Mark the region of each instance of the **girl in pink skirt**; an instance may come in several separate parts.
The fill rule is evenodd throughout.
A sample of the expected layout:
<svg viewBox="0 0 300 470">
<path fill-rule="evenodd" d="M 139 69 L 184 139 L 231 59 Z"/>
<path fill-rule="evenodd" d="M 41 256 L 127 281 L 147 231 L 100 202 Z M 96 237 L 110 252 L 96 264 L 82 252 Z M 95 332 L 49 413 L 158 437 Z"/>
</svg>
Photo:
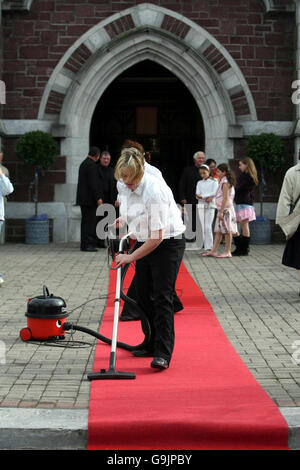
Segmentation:
<svg viewBox="0 0 300 470">
<path fill-rule="evenodd" d="M 215 199 L 218 212 L 215 227 L 215 237 L 212 250 L 203 254 L 202 256 L 216 257 L 219 258 L 232 258 L 231 252 L 232 234 L 237 232 L 236 217 L 233 202 L 235 194 L 234 186 L 235 182 L 234 175 L 232 174 L 228 164 L 223 163 L 217 166 L 217 174 L 219 183 Z M 218 254 L 218 250 L 223 234 L 225 237 L 225 252 L 222 254 Z"/>
<path fill-rule="evenodd" d="M 249 222 L 256 220 L 255 210 L 253 205 L 254 201 L 254 188 L 258 183 L 257 173 L 255 165 L 251 158 L 245 157 L 240 160 L 239 163 L 240 174 L 238 177 L 235 192 L 235 197 L 234 201 L 236 205 L 235 210 L 237 223 L 241 223 L 241 234 L 238 233 L 234 234 L 233 241 L 236 246 L 236 250 L 231 254 L 234 256 L 247 256 L 249 252 L 250 235 Z"/>
</svg>

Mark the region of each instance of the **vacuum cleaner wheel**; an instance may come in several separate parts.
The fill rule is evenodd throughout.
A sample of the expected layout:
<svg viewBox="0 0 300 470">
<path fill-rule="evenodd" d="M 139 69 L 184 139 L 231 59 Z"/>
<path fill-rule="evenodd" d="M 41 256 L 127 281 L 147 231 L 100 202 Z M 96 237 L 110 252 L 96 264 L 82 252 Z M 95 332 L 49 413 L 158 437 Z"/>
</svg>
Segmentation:
<svg viewBox="0 0 300 470">
<path fill-rule="evenodd" d="M 24 328 L 20 330 L 20 338 L 24 341 L 28 341 L 32 339 L 32 333 L 30 329 L 30 328 L 26 327 L 28 328 Z"/>
</svg>

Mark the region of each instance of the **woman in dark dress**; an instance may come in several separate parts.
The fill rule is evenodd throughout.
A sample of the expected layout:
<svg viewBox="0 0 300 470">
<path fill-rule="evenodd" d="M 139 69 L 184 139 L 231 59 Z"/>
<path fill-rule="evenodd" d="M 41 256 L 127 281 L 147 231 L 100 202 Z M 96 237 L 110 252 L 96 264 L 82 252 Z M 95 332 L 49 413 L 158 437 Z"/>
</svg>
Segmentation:
<svg viewBox="0 0 300 470">
<path fill-rule="evenodd" d="M 234 256 L 247 256 L 249 252 L 250 234 L 249 222 L 250 222 L 256 219 L 255 210 L 253 205 L 254 201 L 254 188 L 258 183 L 257 172 L 252 158 L 244 157 L 239 162 L 240 175 L 238 176 L 235 191 L 235 197 L 234 201 L 236 206 L 235 208 L 236 214 L 236 221 L 241 224 L 241 234 L 238 233 L 233 236 L 233 241 L 236 246 L 236 250 L 231 254 Z"/>
</svg>

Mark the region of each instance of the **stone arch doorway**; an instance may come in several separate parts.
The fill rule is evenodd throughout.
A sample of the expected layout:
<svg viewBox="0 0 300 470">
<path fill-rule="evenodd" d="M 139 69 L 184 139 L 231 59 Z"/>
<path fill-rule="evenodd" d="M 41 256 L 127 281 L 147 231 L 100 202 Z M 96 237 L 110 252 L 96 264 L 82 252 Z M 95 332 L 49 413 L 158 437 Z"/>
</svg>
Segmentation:
<svg viewBox="0 0 300 470">
<path fill-rule="evenodd" d="M 186 87 L 174 74 L 155 62 L 149 60 L 145 60 L 131 67 L 117 77 L 107 88 L 98 102 L 92 117 L 90 132 L 90 145 L 96 145 L 103 150 L 109 150 L 112 156 L 112 164 L 114 164 L 119 154 L 122 143 L 127 138 L 135 139 L 143 145 L 146 151 L 151 151 L 151 163 L 161 170 L 167 182 L 172 189 L 176 199 L 177 198 L 179 178 L 184 167 L 192 164 L 192 155 L 198 150 L 205 150 L 205 139 L 203 122 L 199 108 L 192 95 Z"/>
<path fill-rule="evenodd" d="M 66 156 L 66 184 L 55 186 L 55 201 L 64 205 L 66 215 L 61 236 L 56 237 L 57 240 L 77 240 L 79 235 L 79 210 L 74 205 L 77 183 L 79 165 L 87 153 L 90 143 L 90 129 L 93 115 L 97 104 L 107 89 L 122 73 L 143 61 L 149 60 L 165 68 L 184 84 L 192 96 L 202 116 L 205 135 L 205 150 L 207 158 L 215 158 L 218 162 L 233 159 L 233 138 L 242 137 L 242 122 L 258 120 L 252 94 L 240 69 L 226 49 L 211 35 L 204 29 L 185 17 L 167 9 L 151 4 L 144 3 L 115 14 L 93 27 L 77 40 L 64 55 L 57 65 L 46 87 L 40 104 L 39 119 L 52 122 L 57 136 L 61 137 L 61 154 Z"/>
</svg>

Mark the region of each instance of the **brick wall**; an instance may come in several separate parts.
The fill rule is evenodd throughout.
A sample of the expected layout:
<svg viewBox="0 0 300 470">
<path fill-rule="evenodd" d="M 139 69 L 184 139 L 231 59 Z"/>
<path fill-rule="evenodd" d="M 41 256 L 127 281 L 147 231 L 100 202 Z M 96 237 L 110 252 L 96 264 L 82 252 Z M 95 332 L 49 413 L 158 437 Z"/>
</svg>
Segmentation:
<svg viewBox="0 0 300 470">
<path fill-rule="evenodd" d="M 32 194 L 29 190 L 29 186 L 34 178 L 34 174 L 33 167 L 24 164 L 24 163 L 17 159 L 15 150 L 17 142 L 17 139 L 4 139 L 4 163 L 9 169 L 11 181 L 13 182 L 14 188 L 14 192 L 9 197 L 9 201 L 18 202 L 32 202 Z M 40 173 L 39 182 L 39 202 L 52 202 L 54 198 L 54 190 L 55 184 L 63 184 L 66 180 L 66 156 L 58 156 L 58 157 L 51 167 L 45 173 Z"/>
<path fill-rule="evenodd" d="M 7 219 L 5 223 L 5 239 L 7 242 L 20 243 L 24 243 L 26 238 L 25 233 L 25 219 Z M 49 241 L 52 242 L 53 240 L 53 220 L 49 218 Z"/>
<path fill-rule="evenodd" d="M 243 73 L 253 95 L 259 120 L 285 120 L 289 121 L 293 119 L 293 106 L 291 100 L 291 84 L 294 78 L 295 19 L 293 13 L 266 13 L 264 2 L 260 0 L 149 0 L 149 2 L 182 14 L 207 30 L 224 46 L 236 61 Z M 83 34 L 97 23 L 115 13 L 143 2 L 142 0 L 34 0 L 30 11 L 3 12 L 4 79 L 7 86 L 7 103 L 3 108 L 3 117 L 7 119 L 36 119 L 42 95 L 46 84 L 55 67 L 68 48 Z M 16 201 L 29 201 L 28 186 L 33 177 L 32 170 L 19 163 L 15 156 L 16 139 L 4 139 L 5 161 L 10 170 L 15 186 L 15 191 L 10 199 Z M 41 178 L 40 201 L 53 201 L 55 183 L 65 183 L 65 157 L 59 157 L 56 164 Z M 90 51 L 82 45 L 67 63 L 66 67 L 76 72 L 90 55 Z M 113 37 L 120 32 L 129 30 L 133 25 L 131 17 L 125 17 L 107 27 L 107 32 Z M 52 91 L 47 104 L 47 112 L 57 114 L 64 96 Z M 179 32 L 177 21 L 166 15 L 162 23 L 164 28 L 184 38 L 187 31 L 183 28 Z M 232 99 L 237 114 L 243 111 L 245 105 L 244 98 L 238 94 Z M 235 141 L 236 158 L 245 147 L 245 141 Z M 270 188 L 278 189 L 277 181 L 270 183 Z M 207 50 L 207 54 L 218 54 L 216 50 Z M 286 145 L 291 147 L 291 142 Z"/>
<path fill-rule="evenodd" d="M 293 79 L 294 35 L 294 13 L 266 13 L 263 0 L 203 0 L 199 1 L 181 0 L 152 0 L 148 2 L 179 12 L 203 27 L 224 45 L 243 71 L 254 97 L 258 113 L 258 120 L 290 120 L 292 116 L 292 106 L 290 98 L 291 84 Z M 114 13 L 142 2 L 138 0 L 119 1 L 89 0 L 34 0 L 30 12 L 3 12 L 5 70 L 4 75 L 8 88 L 8 105 L 5 109 L 5 118 L 33 119 L 37 117 L 40 100 L 47 81 L 57 63 L 69 46 L 92 26 Z M 130 18 L 124 26 L 126 18 L 114 27 L 123 29 L 130 27 Z"/>
</svg>

